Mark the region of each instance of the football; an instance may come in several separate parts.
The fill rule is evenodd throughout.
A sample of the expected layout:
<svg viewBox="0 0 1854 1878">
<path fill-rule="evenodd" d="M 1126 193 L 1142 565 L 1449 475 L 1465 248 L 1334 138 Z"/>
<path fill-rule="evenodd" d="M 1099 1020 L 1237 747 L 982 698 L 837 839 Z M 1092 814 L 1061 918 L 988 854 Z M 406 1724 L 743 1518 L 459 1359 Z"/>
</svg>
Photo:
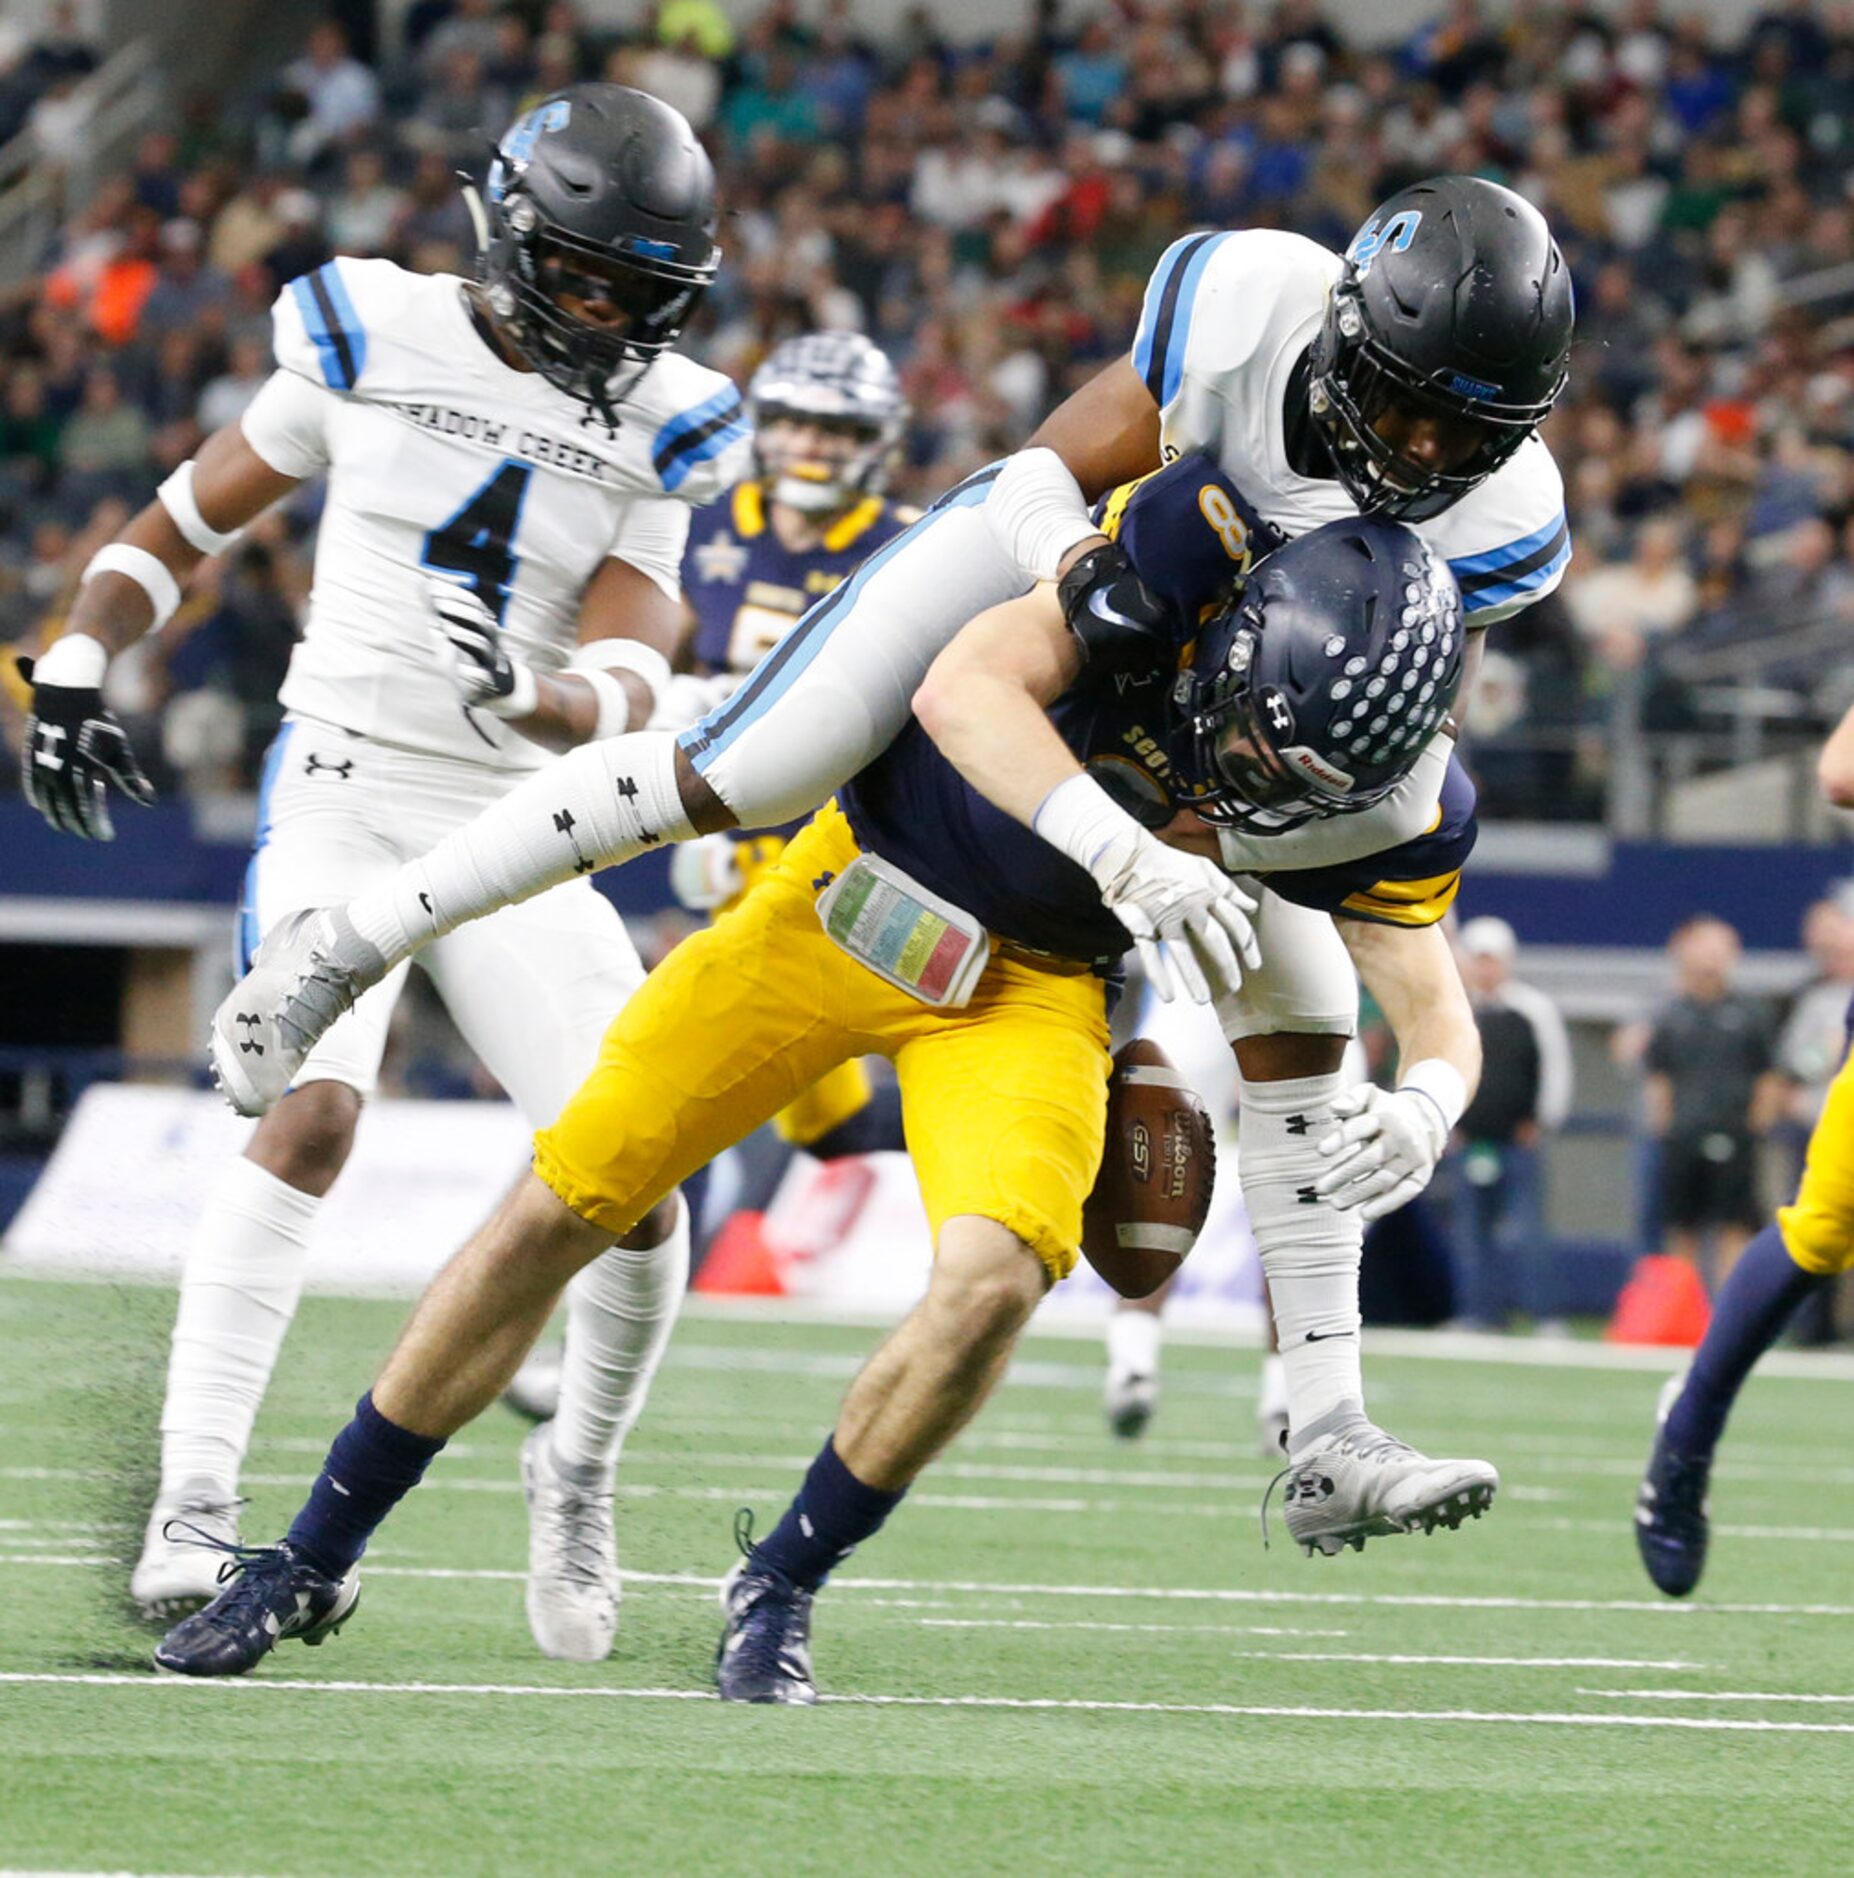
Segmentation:
<svg viewBox="0 0 1854 1878">
<path fill-rule="evenodd" d="M 1121 1297 L 1138 1298 L 1150 1295 L 1176 1271 L 1193 1246 L 1208 1214 L 1214 1188 L 1216 1151 L 1213 1127 L 1201 1100 L 1156 1044 L 1137 1038 L 1117 1051 L 1110 1080 L 1104 1158 L 1083 1214 L 1083 1252 L 1094 1269 Z"/>
</svg>

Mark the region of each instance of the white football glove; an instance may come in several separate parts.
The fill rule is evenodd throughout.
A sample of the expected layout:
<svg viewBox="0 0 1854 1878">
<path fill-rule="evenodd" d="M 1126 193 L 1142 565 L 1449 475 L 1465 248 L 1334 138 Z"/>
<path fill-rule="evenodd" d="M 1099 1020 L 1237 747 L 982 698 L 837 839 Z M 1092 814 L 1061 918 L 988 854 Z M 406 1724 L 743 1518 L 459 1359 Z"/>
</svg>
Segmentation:
<svg viewBox="0 0 1854 1878">
<path fill-rule="evenodd" d="M 734 837 L 726 832 L 716 832 L 678 844 L 671 854 L 670 885 L 679 904 L 694 911 L 710 911 L 723 905 L 743 889 L 744 879 Z"/>
<path fill-rule="evenodd" d="M 535 709 L 538 686 L 533 670 L 511 655 L 494 613 L 473 589 L 439 576 L 426 580 L 427 599 L 438 619 L 435 634 L 440 660 L 466 708 L 481 709 L 505 718 L 526 717 Z"/>
<path fill-rule="evenodd" d="M 1252 924 L 1258 902 L 1212 861 L 1171 848 L 1143 827 L 1087 775 L 1073 775 L 1053 789 L 1033 817 L 1035 831 L 1094 875 L 1105 902 L 1133 938 L 1143 967 L 1157 995 L 1169 1002 L 1182 992 L 1195 1002 L 1209 1003 L 1241 986 L 1243 968 L 1255 969 L 1261 961 Z"/>
<path fill-rule="evenodd" d="M 1244 968 L 1254 970 L 1261 961 L 1252 923 L 1258 902 L 1210 860 L 1171 848 L 1131 822 L 1130 834 L 1119 837 L 1097 857 L 1091 871 L 1101 887 L 1103 900 L 1132 935 L 1146 976 L 1161 999 L 1174 1000 L 1181 991 L 1194 1002 L 1209 1003 L 1240 986 Z"/>
<path fill-rule="evenodd" d="M 724 704 L 744 680 L 744 674 L 720 673 L 706 676 L 689 673 L 676 673 L 659 694 L 648 726 L 650 730 L 679 732 L 690 727 Z"/>
<path fill-rule="evenodd" d="M 1390 1092 L 1368 1082 L 1344 1091 L 1331 1102 L 1331 1116 L 1340 1125 L 1319 1139 L 1315 1147 L 1331 1164 L 1314 1182 L 1314 1193 L 1342 1210 L 1356 1209 L 1366 1221 L 1378 1220 L 1401 1207 L 1427 1186 L 1447 1145 L 1451 1126 L 1438 1103 L 1422 1090 L 1406 1086 Z"/>
</svg>

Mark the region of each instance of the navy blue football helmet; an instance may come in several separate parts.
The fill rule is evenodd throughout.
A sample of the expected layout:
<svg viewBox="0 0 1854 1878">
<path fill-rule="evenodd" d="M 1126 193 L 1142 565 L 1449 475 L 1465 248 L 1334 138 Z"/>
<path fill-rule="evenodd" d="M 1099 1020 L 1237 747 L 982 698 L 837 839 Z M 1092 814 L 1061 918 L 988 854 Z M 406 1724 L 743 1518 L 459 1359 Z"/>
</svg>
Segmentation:
<svg viewBox="0 0 1854 1878">
<path fill-rule="evenodd" d="M 1380 801 L 1404 778 L 1447 715 L 1461 684 L 1465 636 L 1459 587 L 1445 561 L 1409 527 L 1367 515 L 1327 524 L 1276 549 L 1256 565 L 1236 602 L 1202 629 L 1175 693 L 1196 794 L 1192 804 L 1206 819 L 1263 833 L 1279 832 L 1317 816 L 1355 813 Z"/>
</svg>

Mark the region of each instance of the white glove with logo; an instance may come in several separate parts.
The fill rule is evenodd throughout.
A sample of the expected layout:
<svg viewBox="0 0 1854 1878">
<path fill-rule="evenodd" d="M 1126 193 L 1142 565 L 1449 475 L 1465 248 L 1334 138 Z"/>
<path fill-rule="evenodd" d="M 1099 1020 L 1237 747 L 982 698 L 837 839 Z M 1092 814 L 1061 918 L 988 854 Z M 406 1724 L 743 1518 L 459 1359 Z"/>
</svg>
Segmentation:
<svg viewBox="0 0 1854 1878">
<path fill-rule="evenodd" d="M 678 903 L 694 911 L 711 911 L 725 904 L 743 889 L 744 879 L 733 835 L 720 831 L 678 844 L 671 854 L 670 885 Z"/>
<path fill-rule="evenodd" d="M 1091 778 L 1081 774 L 1061 782 L 1045 799 L 1034 817 L 1034 830 L 1089 871 L 1100 886 L 1103 899 L 1134 939 L 1143 967 L 1157 995 L 1170 1002 L 1182 992 L 1195 1002 L 1208 1003 L 1240 986 L 1244 967 L 1254 969 L 1261 962 L 1252 924 L 1257 902 L 1210 860 L 1168 847 L 1121 809 Z"/>
<path fill-rule="evenodd" d="M 1344 1091 L 1331 1103 L 1331 1116 L 1340 1125 L 1319 1139 L 1315 1147 L 1331 1163 L 1313 1184 L 1315 1193 L 1341 1210 L 1357 1209 L 1365 1220 L 1377 1220 L 1399 1209 L 1428 1185 L 1466 1101 L 1466 1088 L 1457 1070 L 1434 1057 L 1413 1065 L 1399 1088 L 1390 1092 L 1368 1082 Z"/>
<path fill-rule="evenodd" d="M 446 578 L 432 577 L 425 582 L 428 600 L 438 618 L 435 633 L 440 659 L 463 704 L 505 718 L 527 717 L 536 707 L 538 688 L 533 670 L 510 654 L 496 615 L 473 589 Z"/>
</svg>

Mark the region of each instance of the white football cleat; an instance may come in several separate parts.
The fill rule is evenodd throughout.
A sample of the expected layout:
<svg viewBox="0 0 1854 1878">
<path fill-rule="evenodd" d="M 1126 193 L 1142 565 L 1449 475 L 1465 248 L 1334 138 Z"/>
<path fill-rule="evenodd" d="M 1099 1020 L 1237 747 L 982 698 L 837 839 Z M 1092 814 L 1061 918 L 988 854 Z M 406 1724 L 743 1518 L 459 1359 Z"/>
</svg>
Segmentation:
<svg viewBox="0 0 1854 1878">
<path fill-rule="evenodd" d="M 247 971 L 215 1012 L 209 1044 L 214 1078 L 235 1111 L 250 1118 L 265 1115 L 286 1092 L 316 1041 L 389 969 L 383 956 L 355 930 L 343 907 L 304 910 L 281 921 L 264 940 Z"/>
<path fill-rule="evenodd" d="M 1109 1369 L 1104 1390 L 1103 1407 L 1111 1432 L 1117 1437 L 1128 1440 L 1136 1439 L 1142 1434 L 1156 1411 L 1159 1395 L 1159 1380 L 1155 1374 Z"/>
<path fill-rule="evenodd" d="M 220 1574 L 227 1555 L 219 1547 L 240 1545 L 237 1513 L 240 1501 L 211 1480 L 203 1477 L 187 1481 L 176 1492 L 158 1497 L 147 1523 L 143 1548 L 130 1580 L 130 1597 L 146 1617 L 171 1622 L 201 1609 L 221 1592 Z"/>
<path fill-rule="evenodd" d="M 549 1422 L 531 1431 L 521 1449 L 522 1476 L 530 1515 L 530 1548 L 526 1606 L 532 1634 L 544 1656 L 587 1664 L 602 1661 L 611 1653 L 617 1629 L 621 1590 L 613 1521 L 611 1485 L 588 1487 L 568 1479 L 556 1466 Z"/>
<path fill-rule="evenodd" d="M 1362 1550 L 1366 1538 L 1457 1528 L 1467 1518 L 1479 1518 L 1492 1502 L 1500 1481 L 1493 1465 L 1474 1459 L 1430 1459 L 1370 1423 L 1356 1401 L 1341 1404 L 1310 1427 L 1284 1473 L 1284 1517 L 1291 1537 L 1309 1554 L 1335 1555 L 1347 1546 Z"/>
</svg>

